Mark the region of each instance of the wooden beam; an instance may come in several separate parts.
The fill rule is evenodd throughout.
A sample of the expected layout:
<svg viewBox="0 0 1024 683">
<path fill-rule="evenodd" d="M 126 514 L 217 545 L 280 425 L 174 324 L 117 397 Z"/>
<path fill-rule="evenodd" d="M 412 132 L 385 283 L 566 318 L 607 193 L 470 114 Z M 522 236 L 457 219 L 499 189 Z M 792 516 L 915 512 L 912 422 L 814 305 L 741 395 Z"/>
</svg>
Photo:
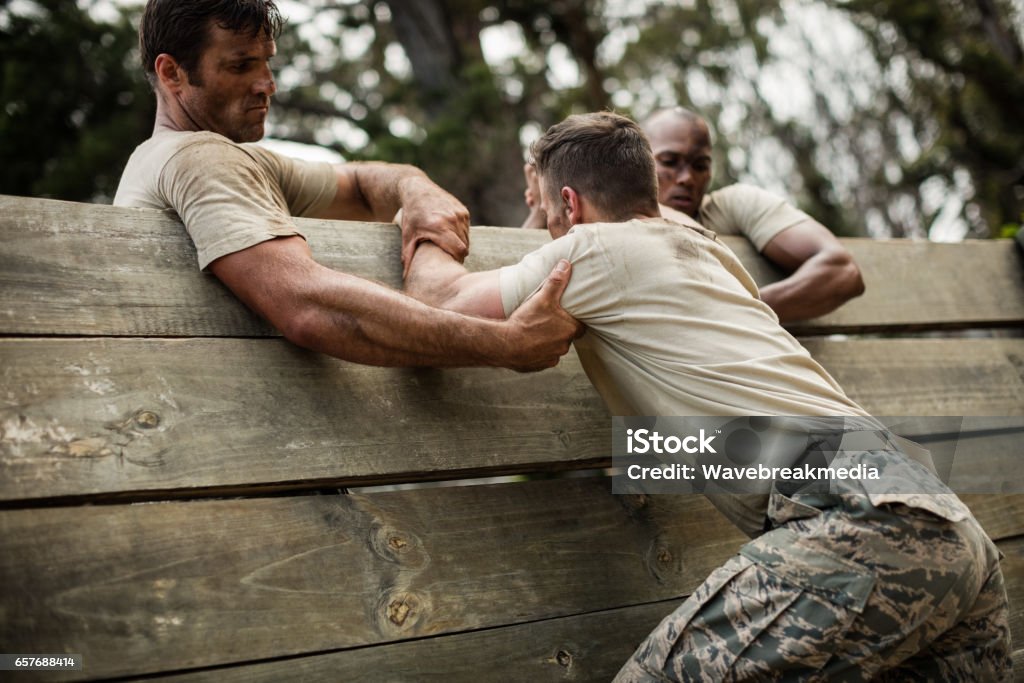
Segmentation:
<svg viewBox="0 0 1024 683">
<path fill-rule="evenodd" d="M 470 634 L 469 642 L 432 639 L 437 654 L 463 652 L 472 643 L 494 649 L 500 668 L 546 667 L 550 658 L 586 663 L 592 656 L 604 666 L 617 666 L 656 622 L 747 540 L 700 496 L 614 496 L 603 479 L 541 481 L 368 494 L 0 511 L 0 635 L 5 647 L 14 652 L 71 652 L 83 654 L 85 667 L 77 679 L 135 675 L 219 666 L 356 648 L 325 663 L 358 668 L 392 652 L 401 671 L 417 671 L 422 646 L 409 644 L 370 655 L 367 646 L 511 626 L 502 639 Z M 1020 605 L 1024 605 L 1023 497 L 1001 499 L 991 496 L 973 501 L 980 521 L 1000 526 L 1010 540 L 1002 542 L 1016 633 L 1021 633 Z M 663 603 L 626 626 L 597 616 L 545 626 L 535 623 L 654 602 Z M 612 648 L 606 657 L 590 646 L 591 628 Z M 519 656 L 499 643 L 525 637 Z M 440 671 L 470 666 L 430 659 Z"/>
<path fill-rule="evenodd" d="M 283 680 L 334 681 L 384 680 L 413 682 L 434 679 L 454 683 L 502 683 L 582 681 L 610 681 L 642 640 L 663 618 L 677 607 L 681 600 L 668 600 L 649 604 L 565 617 L 526 624 L 304 657 L 159 677 L 153 680 L 169 683 L 276 683 Z"/>
<path fill-rule="evenodd" d="M 589 479 L 430 489 L 371 494 L 0 511 L 0 607 L 0 640 L 10 652 L 81 652 L 86 666 L 78 677 L 98 678 L 193 668 L 353 647 L 525 622 L 678 597 L 692 591 L 712 569 L 736 551 L 744 538 L 700 496 L 614 496 L 604 480 Z"/>
<path fill-rule="evenodd" d="M 243 489 L 339 486 L 604 466 L 610 462 L 610 417 L 572 354 L 555 369 L 532 375 L 485 369 L 420 371 L 363 367 L 302 350 L 281 340 L 185 339 L 17 339 L 0 339 L 5 401 L 0 406 L 0 501 L 147 491 L 150 498 L 173 492 L 237 493 Z M 1024 409 L 1024 381 L 1015 372 L 1011 356 L 1024 357 L 1024 340 L 854 340 L 816 342 L 813 350 L 866 409 L 878 415 L 1019 415 Z"/>
<path fill-rule="evenodd" d="M 197 273 L 194 251 L 180 223 L 164 212 L 26 198 L 0 196 L 0 238 L 5 246 L 0 259 L 0 334 L 191 336 L 271 336 L 274 332 L 249 312 L 211 277 Z M 1012 240 L 992 240 L 953 244 L 899 241 L 883 242 L 863 240 L 844 240 L 862 266 L 868 293 L 826 317 L 791 327 L 798 334 L 819 334 L 838 331 L 878 331 L 1024 325 L 1024 270 Z M 331 267 L 396 286 L 400 285 L 399 233 L 392 225 L 298 219 L 307 233 L 316 258 Z M 549 240 L 545 232 L 483 227 L 473 229 L 472 255 L 467 264 L 473 269 L 495 268 L 514 261 Z M 762 285 L 781 277 L 740 238 L 724 238 Z M 979 271 L 985 274 L 984 287 L 975 282 Z"/>
</svg>

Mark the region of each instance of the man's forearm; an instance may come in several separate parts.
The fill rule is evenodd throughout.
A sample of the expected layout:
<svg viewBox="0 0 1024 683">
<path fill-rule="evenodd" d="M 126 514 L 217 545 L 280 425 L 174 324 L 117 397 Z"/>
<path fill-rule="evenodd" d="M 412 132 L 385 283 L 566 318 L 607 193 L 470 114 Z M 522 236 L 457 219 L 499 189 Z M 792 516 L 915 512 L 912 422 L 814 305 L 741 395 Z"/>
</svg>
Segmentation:
<svg viewBox="0 0 1024 683">
<path fill-rule="evenodd" d="M 347 168 L 353 173 L 356 190 L 375 219 L 382 222 L 390 222 L 403 204 L 403 199 L 408 197 L 419 187 L 433 186 L 426 174 L 418 168 L 402 164 L 390 164 L 378 162 L 350 163 Z"/>
<path fill-rule="evenodd" d="M 811 319 L 831 312 L 849 300 L 863 293 L 864 287 L 858 267 L 846 253 L 821 253 L 806 261 L 787 278 L 760 288 L 761 298 L 775 311 L 781 322 Z"/>
<path fill-rule="evenodd" d="M 418 300 L 431 306 L 452 309 L 447 305 L 457 294 L 457 283 L 460 278 L 468 274 L 466 268 L 442 250 L 429 243 L 418 245 L 411 262 L 404 283 L 404 291 Z"/>
<path fill-rule="evenodd" d="M 266 242 L 221 258 L 210 265 L 215 275 L 245 303 L 296 344 L 349 361 L 383 366 L 499 366 L 522 370 L 549 368 L 566 352 L 578 324 L 556 305 L 570 274 L 566 269 L 550 276 L 546 294 L 507 323 L 481 319 L 433 308 L 377 283 L 326 268 L 311 259 L 308 247 L 300 237 L 289 237 Z"/>
<path fill-rule="evenodd" d="M 359 363 L 388 366 L 508 366 L 511 360 L 504 329 L 500 324 L 434 308 L 380 285 L 348 275 L 325 269 L 320 286 L 307 292 L 298 309 L 306 311 L 285 333 L 288 338 L 301 346 Z"/>
</svg>

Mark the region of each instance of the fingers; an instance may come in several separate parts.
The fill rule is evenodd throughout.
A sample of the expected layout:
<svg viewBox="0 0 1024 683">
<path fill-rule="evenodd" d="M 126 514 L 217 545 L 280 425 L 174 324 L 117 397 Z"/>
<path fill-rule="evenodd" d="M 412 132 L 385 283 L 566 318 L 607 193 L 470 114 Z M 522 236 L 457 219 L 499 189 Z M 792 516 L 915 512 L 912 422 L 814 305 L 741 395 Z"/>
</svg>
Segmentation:
<svg viewBox="0 0 1024 683">
<path fill-rule="evenodd" d="M 554 267 L 547 278 L 539 293 L 540 296 L 549 297 L 555 304 L 559 303 L 564 292 L 570 280 L 572 267 L 570 262 L 565 259 L 561 259 Z"/>
</svg>

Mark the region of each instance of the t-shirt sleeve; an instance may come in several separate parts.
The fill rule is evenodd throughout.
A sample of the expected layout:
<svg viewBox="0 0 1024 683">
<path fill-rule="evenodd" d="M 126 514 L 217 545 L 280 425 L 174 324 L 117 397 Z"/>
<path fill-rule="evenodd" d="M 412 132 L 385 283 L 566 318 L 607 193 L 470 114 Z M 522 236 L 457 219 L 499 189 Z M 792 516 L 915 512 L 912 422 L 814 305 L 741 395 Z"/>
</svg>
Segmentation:
<svg viewBox="0 0 1024 683">
<path fill-rule="evenodd" d="M 168 160 L 159 177 L 160 192 L 179 215 L 196 247 L 200 269 L 204 269 L 217 258 L 274 238 L 302 234 L 295 226 L 286 203 L 283 189 L 271 170 L 260 164 L 247 150 L 226 140 L 205 139 L 183 147 Z M 324 194 L 322 187 L 316 196 Z"/>
<path fill-rule="evenodd" d="M 701 222 L 707 227 L 722 234 L 744 234 L 759 252 L 778 234 L 784 230 L 805 221 L 812 220 L 809 215 L 795 207 L 784 199 L 760 188 L 743 184 L 735 184 L 710 193 L 700 209 Z"/>
<path fill-rule="evenodd" d="M 251 153 L 263 159 L 265 168 L 270 169 L 275 176 L 292 216 L 313 217 L 321 215 L 334 199 L 338 186 L 337 174 L 332 164 L 325 162 L 313 162 L 294 158 L 279 154 L 255 144 L 245 144 L 244 148 Z"/>
<path fill-rule="evenodd" d="M 561 306 L 574 317 L 585 323 L 616 310 L 614 305 L 618 298 L 617 290 L 610 281 L 609 273 L 613 270 L 606 250 L 601 248 L 599 238 L 591 231 L 578 229 L 528 254 L 517 264 L 504 267 L 498 272 L 504 315 L 509 316 L 527 299 L 538 290 L 559 260 L 565 258 L 574 265 L 568 286 L 561 299 Z"/>
</svg>

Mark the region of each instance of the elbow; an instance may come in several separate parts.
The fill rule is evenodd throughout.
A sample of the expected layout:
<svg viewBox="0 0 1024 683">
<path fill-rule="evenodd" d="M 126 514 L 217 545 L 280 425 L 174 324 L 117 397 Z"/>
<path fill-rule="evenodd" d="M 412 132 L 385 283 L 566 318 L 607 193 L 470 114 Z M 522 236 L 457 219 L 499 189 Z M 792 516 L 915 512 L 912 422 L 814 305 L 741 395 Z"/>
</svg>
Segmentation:
<svg viewBox="0 0 1024 683">
<path fill-rule="evenodd" d="M 844 257 L 841 266 L 841 295 L 844 302 L 863 295 L 866 289 L 860 269 L 850 254 L 844 250 L 843 255 Z"/>
<path fill-rule="evenodd" d="M 320 350 L 323 337 L 323 327 L 320 314 L 312 307 L 300 306 L 294 308 L 270 321 L 286 340 L 300 347 L 312 350 Z"/>
<path fill-rule="evenodd" d="M 834 309 L 852 299 L 862 295 L 866 290 L 860 269 L 849 252 L 843 248 L 839 247 L 823 255 L 822 261 L 827 268 L 830 296 Z"/>
</svg>

